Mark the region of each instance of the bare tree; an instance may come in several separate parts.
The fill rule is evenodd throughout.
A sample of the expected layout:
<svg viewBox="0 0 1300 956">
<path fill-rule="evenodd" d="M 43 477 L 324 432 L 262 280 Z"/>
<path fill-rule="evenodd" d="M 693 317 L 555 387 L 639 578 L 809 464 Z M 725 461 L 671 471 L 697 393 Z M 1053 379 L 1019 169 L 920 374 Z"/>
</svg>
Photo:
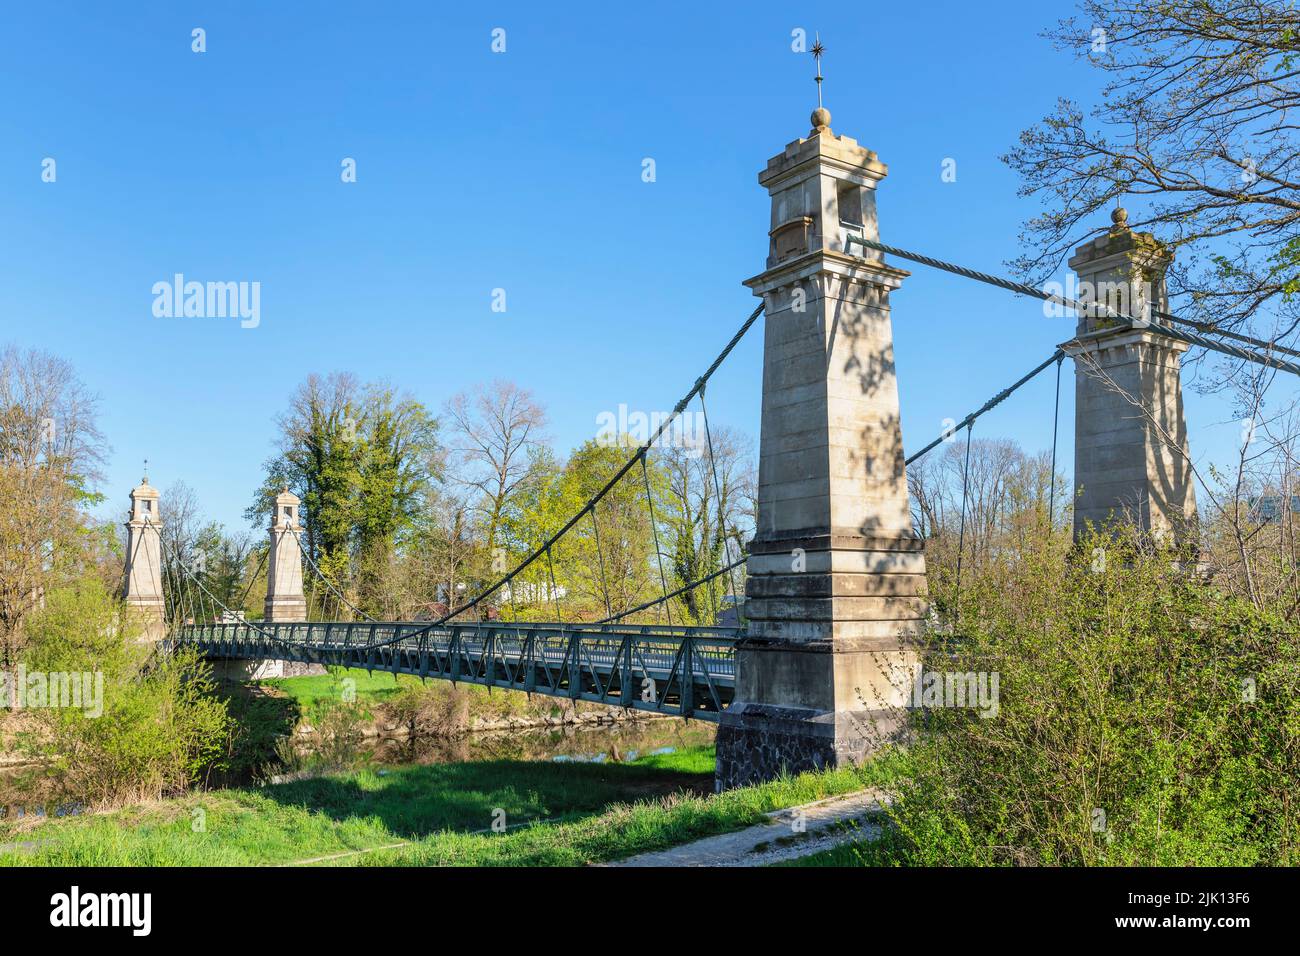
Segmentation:
<svg viewBox="0 0 1300 956">
<path fill-rule="evenodd" d="M 937 568 L 955 564 L 960 544 L 963 562 L 975 562 L 1026 547 L 1031 538 L 1060 525 L 1060 513 L 1067 508 L 1064 480 L 1056 475 L 1058 515 L 1049 523 L 1048 514 L 1052 501 L 1051 453 L 1026 454 L 1015 442 L 1005 439 L 972 439 L 968 467 L 964 434 L 956 440 L 908 467 L 908 480 L 916 531 L 925 537 L 929 563 Z"/>
<path fill-rule="evenodd" d="M 665 448 L 660 455 L 667 478 L 667 537 L 664 542 L 665 560 L 671 568 L 671 582 L 680 587 L 697 581 L 739 559 L 741 538 L 753 527 L 748 511 L 755 494 L 753 440 L 725 426 L 713 429 L 711 447 L 701 447 L 693 443 Z M 706 585 L 682 595 L 681 602 L 692 619 L 701 620 L 706 611 L 713 615 L 722 609 L 722 596 L 743 590 L 743 572 L 738 568 Z"/>
<path fill-rule="evenodd" d="M 197 497 L 192 488 L 183 481 L 176 481 L 160 492 L 158 509 L 161 522 L 160 536 L 164 555 L 191 568 L 195 565 L 204 523 Z"/>
<path fill-rule="evenodd" d="M 467 581 L 481 575 L 482 546 L 475 538 L 471 511 L 462 497 L 444 490 L 430 496 L 412 532 L 403 537 L 402 547 L 375 571 L 378 598 L 374 610 L 380 618 L 408 620 L 417 617 L 440 616 L 453 602 Z"/>
<path fill-rule="evenodd" d="M 0 354 L 0 627 L 5 667 L 12 666 L 23 645 L 22 630 L 24 619 L 41 601 L 45 591 L 77 574 L 89 559 L 82 506 L 98 499 L 92 490 L 108 447 L 95 423 L 96 400 L 82 385 L 67 362 L 45 353 L 6 347 Z"/>
<path fill-rule="evenodd" d="M 1105 95 L 1090 112 L 1064 98 L 1044 121 L 1023 133 L 1019 145 L 1003 158 L 1022 178 L 1021 194 L 1042 198 L 1047 209 L 1027 223 L 1023 239 L 1028 251 L 1017 264 L 1028 277 L 1043 279 L 1060 265 L 1075 244 L 1108 228 L 1108 208 L 1129 196 L 1133 227 L 1157 227 L 1159 238 L 1173 250 L 1187 249 L 1170 270 L 1169 287 L 1187 317 L 1280 340 L 1291 340 L 1300 322 L 1299 302 L 1291 295 L 1300 280 L 1300 160 L 1294 119 L 1300 100 L 1300 11 L 1279 0 L 1082 0 L 1079 13 L 1047 34 L 1061 49 L 1071 51 L 1107 75 Z"/>
<path fill-rule="evenodd" d="M 531 476 L 534 453 L 545 443 L 546 414 L 529 391 L 507 381 L 497 380 L 456 395 L 447 403 L 446 411 L 451 423 L 452 453 L 461 469 L 456 479 L 470 494 L 470 504 L 482 522 L 487 550 L 492 553 L 505 510 Z"/>
</svg>

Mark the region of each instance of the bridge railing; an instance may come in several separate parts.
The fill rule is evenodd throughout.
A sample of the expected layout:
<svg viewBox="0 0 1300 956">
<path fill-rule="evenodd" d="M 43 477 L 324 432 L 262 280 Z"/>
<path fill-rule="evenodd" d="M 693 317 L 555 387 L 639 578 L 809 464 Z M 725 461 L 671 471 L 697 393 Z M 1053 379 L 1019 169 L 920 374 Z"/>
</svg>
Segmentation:
<svg viewBox="0 0 1300 956">
<path fill-rule="evenodd" d="M 504 687 L 642 710 L 713 720 L 731 702 L 735 687 L 735 644 L 740 628 L 657 625 L 574 625 L 528 622 L 488 622 L 431 626 L 424 622 L 241 622 L 187 625 L 174 630 L 173 641 L 197 646 L 210 656 L 252 659 L 271 658 L 329 663 Z"/>
</svg>

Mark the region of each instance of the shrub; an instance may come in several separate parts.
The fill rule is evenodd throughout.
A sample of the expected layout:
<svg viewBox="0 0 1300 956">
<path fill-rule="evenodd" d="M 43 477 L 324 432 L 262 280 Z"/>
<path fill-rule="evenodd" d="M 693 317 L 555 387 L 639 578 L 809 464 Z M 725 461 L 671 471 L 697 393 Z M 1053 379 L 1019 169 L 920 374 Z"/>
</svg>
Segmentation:
<svg viewBox="0 0 1300 956">
<path fill-rule="evenodd" d="M 926 671 L 998 674 L 999 699 L 996 717 L 946 706 L 911 711 L 911 775 L 894 793 L 893 831 L 885 847 L 893 861 L 916 864 L 1213 865 L 1296 864 L 1300 803 L 1293 794 L 1300 771 L 1300 716 L 1297 639 L 1269 615 L 1207 584 L 1170 554 L 1143 548 L 1119 529 L 1082 540 L 1069 562 L 1048 546 L 1025 549 L 969 572 L 957 605 L 962 609 L 956 634 L 934 635 L 923 656 Z"/>
<path fill-rule="evenodd" d="M 102 675 L 102 697 L 98 705 L 85 701 L 81 707 L 50 707 L 28 711 L 34 726 L 20 741 L 29 753 L 48 760 L 49 775 L 69 798 L 91 805 L 104 805 L 179 793 L 221 766 L 233 728 L 224 703 L 215 697 L 210 667 L 190 650 L 166 656 L 152 654 L 153 646 L 135 641 L 117 603 L 97 581 L 84 581 L 47 594 L 44 608 L 32 617 L 28 627 L 29 645 L 23 661 L 29 672 Z"/>
</svg>

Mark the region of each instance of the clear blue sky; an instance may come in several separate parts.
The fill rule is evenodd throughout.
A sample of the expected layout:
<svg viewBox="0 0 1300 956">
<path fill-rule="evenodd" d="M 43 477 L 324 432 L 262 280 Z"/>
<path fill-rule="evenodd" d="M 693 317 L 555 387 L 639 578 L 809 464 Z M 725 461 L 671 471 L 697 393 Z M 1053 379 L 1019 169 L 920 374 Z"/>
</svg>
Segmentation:
<svg viewBox="0 0 1300 956">
<path fill-rule="evenodd" d="M 436 409 L 456 390 L 499 375 L 531 388 L 550 411 L 553 438 L 562 451 L 594 435 L 601 410 L 670 409 L 756 303 L 740 282 L 764 268 L 769 201 L 754 179 L 768 157 L 805 132 L 815 99 L 812 58 L 790 52 L 792 29 L 819 30 L 827 47 L 825 95 L 835 129 L 876 150 L 891 169 L 877 196 L 883 240 L 999 272 L 1031 207 L 1015 197 L 1016 182 L 997 157 L 1062 94 L 1089 100 L 1098 78 L 1037 35 L 1070 9 L 1064 2 L 713 5 L 304 3 L 10 4 L 0 16 L 0 339 L 65 356 L 102 400 L 101 424 L 114 448 L 103 489 L 119 513 L 147 455 L 154 484 L 189 483 L 210 516 L 237 530 L 273 444 L 273 418 L 306 374 L 342 369 L 403 387 Z M 918 267 L 893 301 L 905 442 L 913 450 L 1043 358 L 1070 333 L 1071 320 L 1047 321 L 1036 303 Z M 261 282 L 261 325 L 242 330 L 237 320 L 154 318 L 152 285 L 179 272 L 191 279 Z M 710 386 L 711 415 L 758 436 L 761 336 L 753 333 Z M 979 426 L 976 434 L 1014 436 L 1033 451 L 1050 445 L 1052 381 L 1046 376 Z M 1237 434 L 1226 403 L 1188 394 L 1193 456 L 1202 460 Z M 1060 466 L 1070 469 L 1072 390 L 1066 375 Z M 356 159 L 358 183 L 339 181 L 343 158 Z M 206 29 L 207 53 L 191 52 L 192 28 Z M 41 182 L 43 158 L 57 160 L 57 183 Z M 507 53 L 491 52 L 491 30 L 505 28 Z M 492 289 L 506 289 L 508 312 L 490 310 Z M 957 160 L 957 182 L 941 181 L 943 159 Z M 656 160 L 657 182 L 641 181 L 644 157 Z"/>
</svg>

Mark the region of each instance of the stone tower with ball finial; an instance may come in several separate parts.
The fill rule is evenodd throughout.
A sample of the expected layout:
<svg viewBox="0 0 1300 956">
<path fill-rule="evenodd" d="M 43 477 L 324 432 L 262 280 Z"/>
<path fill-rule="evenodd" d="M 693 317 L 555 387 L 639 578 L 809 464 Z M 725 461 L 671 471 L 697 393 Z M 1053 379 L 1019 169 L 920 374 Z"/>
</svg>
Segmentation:
<svg viewBox="0 0 1300 956">
<path fill-rule="evenodd" d="M 162 639 L 166 632 L 161 539 L 162 522 L 159 513 L 160 493 L 150 485 L 146 473 L 129 495 L 131 504 L 129 517 L 125 525 L 127 534 L 123 597 L 130 616 L 141 630 L 141 637 L 154 641 Z"/>
<path fill-rule="evenodd" d="M 823 46 L 814 45 L 819 97 L 810 132 L 772 157 L 757 178 L 771 198 L 766 269 L 745 283 L 765 304 L 762 410 L 757 525 L 747 561 L 747 632 L 738 645 L 736 701 L 721 715 L 717 743 L 717 784 L 727 788 L 800 771 L 857 762 L 901 728 L 917 661 L 915 643 L 928 614 L 924 552 L 909 515 L 889 301 L 909 273 L 882 261 L 849 254 L 850 236 L 878 239 L 876 193 L 888 170 L 874 152 L 831 130 L 831 115 L 821 100 Z"/>
</svg>

